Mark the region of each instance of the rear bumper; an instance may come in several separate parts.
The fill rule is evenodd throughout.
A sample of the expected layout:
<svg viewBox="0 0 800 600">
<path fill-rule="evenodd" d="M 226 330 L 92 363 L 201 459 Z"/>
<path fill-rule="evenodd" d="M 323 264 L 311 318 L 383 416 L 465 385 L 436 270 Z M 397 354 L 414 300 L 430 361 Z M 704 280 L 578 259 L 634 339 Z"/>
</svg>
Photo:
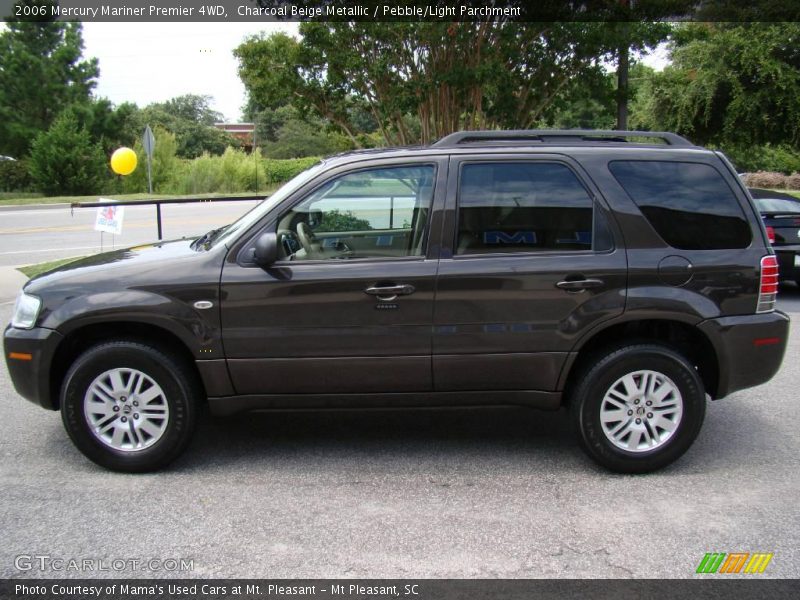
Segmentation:
<svg viewBox="0 0 800 600">
<path fill-rule="evenodd" d="M 55 329 L 35 328 L 28 330 L 17 329 L 7 326 L 4 335 L 4 354 L 9 373 L 16 391 L 26 399 L 38 405 L 51 410 L 57 410 L 57 399 L 52 397 L 50 383 L 51 365 L 55 349 L 63 338 Z M 30 354 L 30 359 L 21 359 L 26 356 Z"/>
<path fill-rule="evenodd" d="M 698 327 L 708 336 L 714 346 L 718 357 L 719 371 L 718 385 L 714 397 L 718 399 L 736 391 L 762 384 L 770 380 L 780 368 L 787 344 L 789 332 L 789 316 L 779 311 L 769 313 L 750 315 L 725 317 L 703 321 Z"/>
</svg>

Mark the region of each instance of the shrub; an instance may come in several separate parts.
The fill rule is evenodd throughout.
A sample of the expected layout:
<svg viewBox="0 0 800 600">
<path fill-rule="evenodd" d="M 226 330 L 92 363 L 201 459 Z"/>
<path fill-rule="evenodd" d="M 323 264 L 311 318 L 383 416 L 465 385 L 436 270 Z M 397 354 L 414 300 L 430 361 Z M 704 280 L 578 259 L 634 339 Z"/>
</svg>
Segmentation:
<svg viewBox="0 0 800 600">
<path fill-rule="evenodd" d="M 265 170 L 268 183 L 272 184 L 285 182 L 291 179 L 301 172 L 316 164 L 320 159 L 317 157 L 305 157 L 307 158 L 285 159 L 287 160 L 266 159 Z"/>
<path fill-rule="evenodd" d="M 207 154 L 183 163 L 183 167 L 177 172 L 174 182 L 174 193 L 188 194 L 256 192 L 256 182 L 260 190 L 266 186 L 285 182 L 320 160 L 316 158 L 309 158 L 278 160 L 261 158 L 234 148 L 229 148 L 220 156 L 212 156 Z"/>
<path fill-rule="evenodd" d="M 217 193 L 230 193 L 252 191 L 256 191 L 256 180 L 261 188 L 267 181 L 262 161 L 242 151 L 230 147 L 220 156 L 213 156 L 206 154 L 185 163 L 184 168 L 176 183 L 176 192 L 186 194 Z"/>
<path fill-rule="evenodd" d="M 761 188 L 780 189 L 786 187 L 786 177 L 782 173 L 759 171 L 754 173 L 748 173 L 744 178 L 745 184 L 749 187 Z"/>
<path fill-rule="evenodd" d="M 33 143 L 30 156 L 30 173 L 38 190 L 48 195 L 87 195 L 97 193 L 102 189 L 109 176 L 107 158 L 100 145 L 92 142 L 88 131 L 79 125 L 73 113 L 66 112 L 57 118 L 48 130 L 39 134 Z"/>
<path fill-rule="evenodd" d="M 800 190 L 800 173 L 796 172 L 789 176 L 785 178 L 785 188 L 792 190 Z"/>
<path fill-rule="evenodd" d="M 762 146 L 736 147 L 722 147 L 723 150 L 733 163 L 739 172 L 748 172 L 763 171 L 787 174 L 800 171 L 800 150 L 786 145 L 778 146 L 764 145 Z"/>
<path fill-rule="evenodd" d="M 155 144 L 151 166 L 153 190 L 153 194 L 162 194 L 173 193 L 173 182 L 180 165 L 180 159 L 176 158 L 177 144 L 175 135 L 157 126 L 154 130 Z M 137 166 L 132 174 L 125 176 L 120 176 L 119 186 L 124 193 L 148 193 L 147 160 L 141 140 L 137 140 L 134 146 L 134 150 L 137 155 Z"/>
<path fill-rule="evenodd" d="M 19 192 L 30 191 L 33 185 L 33 181 L 29 173 L 29 169 L 28 165 L 25 161 L 5 160 L 0 160 L 0 191 L 11 192 Z"/>
</svg>

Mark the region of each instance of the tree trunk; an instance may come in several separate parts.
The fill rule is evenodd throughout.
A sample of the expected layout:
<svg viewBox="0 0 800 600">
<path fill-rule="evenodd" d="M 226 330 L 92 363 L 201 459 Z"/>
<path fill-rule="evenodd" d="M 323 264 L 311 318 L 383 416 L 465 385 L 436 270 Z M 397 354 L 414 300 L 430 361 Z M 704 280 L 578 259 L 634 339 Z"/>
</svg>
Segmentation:
<svg viewBox="0 0 800 600">
<path fill-rule="evenodd" d="M 617 90 L 617 119 L 616 130 L 628 130 L 628 106 L 629 84 L 629 54 L 628 25 L 623 23 L 623 40 L 618 49 Z"/>
</svg>

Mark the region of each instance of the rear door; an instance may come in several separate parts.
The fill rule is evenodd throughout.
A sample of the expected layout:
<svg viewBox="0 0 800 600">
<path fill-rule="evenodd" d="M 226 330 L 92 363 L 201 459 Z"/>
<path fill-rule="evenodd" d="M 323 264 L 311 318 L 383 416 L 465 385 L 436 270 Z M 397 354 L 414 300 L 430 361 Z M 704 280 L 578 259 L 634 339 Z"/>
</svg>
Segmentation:
<svg viewBox="0 0 800 600">
<path fill-rule="evenodd" d="M 434 386 L 437 391 L 464 390 L 555 390 L 562 366 L 578 338 L 590 328 L 623 312 L 625 302 L 626 255 L 617 245 L 609 213 L 577 164 L 560 155 L 497 155 L 480 158 L 452 157 L 450 166 L 443 252 L 439 267 L 433 341 Z"/>
</svg>

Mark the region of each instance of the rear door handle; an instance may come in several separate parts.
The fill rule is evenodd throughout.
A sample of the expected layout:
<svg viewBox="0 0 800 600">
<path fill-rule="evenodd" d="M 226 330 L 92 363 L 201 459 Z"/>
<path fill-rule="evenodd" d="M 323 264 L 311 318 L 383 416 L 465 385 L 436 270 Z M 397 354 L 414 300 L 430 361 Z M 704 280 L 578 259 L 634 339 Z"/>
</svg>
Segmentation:
<svg viewBox="0 0 800 600">
<path fill-rule="evenodd" d="M 408 295 L 412 294 L 416 291 L 414 286 L 410 284 L 401 284 L 397 285 L 388 285 L 372 286 L 365 289 L 364 293 L 375 296 L 381 300 L 388 301 L 394 300 L 397 296 L 404 295 Z"/>
<path fill-rule="evenodd" d="M 603 287 L 605 285 L 604 281 L 597 279 L 578 279 L 574 280 L 563 280 L 556 283 L 556 287 L 568 291 L 582 291 L 587 289 L 591 289 Z"/>
</svg>

